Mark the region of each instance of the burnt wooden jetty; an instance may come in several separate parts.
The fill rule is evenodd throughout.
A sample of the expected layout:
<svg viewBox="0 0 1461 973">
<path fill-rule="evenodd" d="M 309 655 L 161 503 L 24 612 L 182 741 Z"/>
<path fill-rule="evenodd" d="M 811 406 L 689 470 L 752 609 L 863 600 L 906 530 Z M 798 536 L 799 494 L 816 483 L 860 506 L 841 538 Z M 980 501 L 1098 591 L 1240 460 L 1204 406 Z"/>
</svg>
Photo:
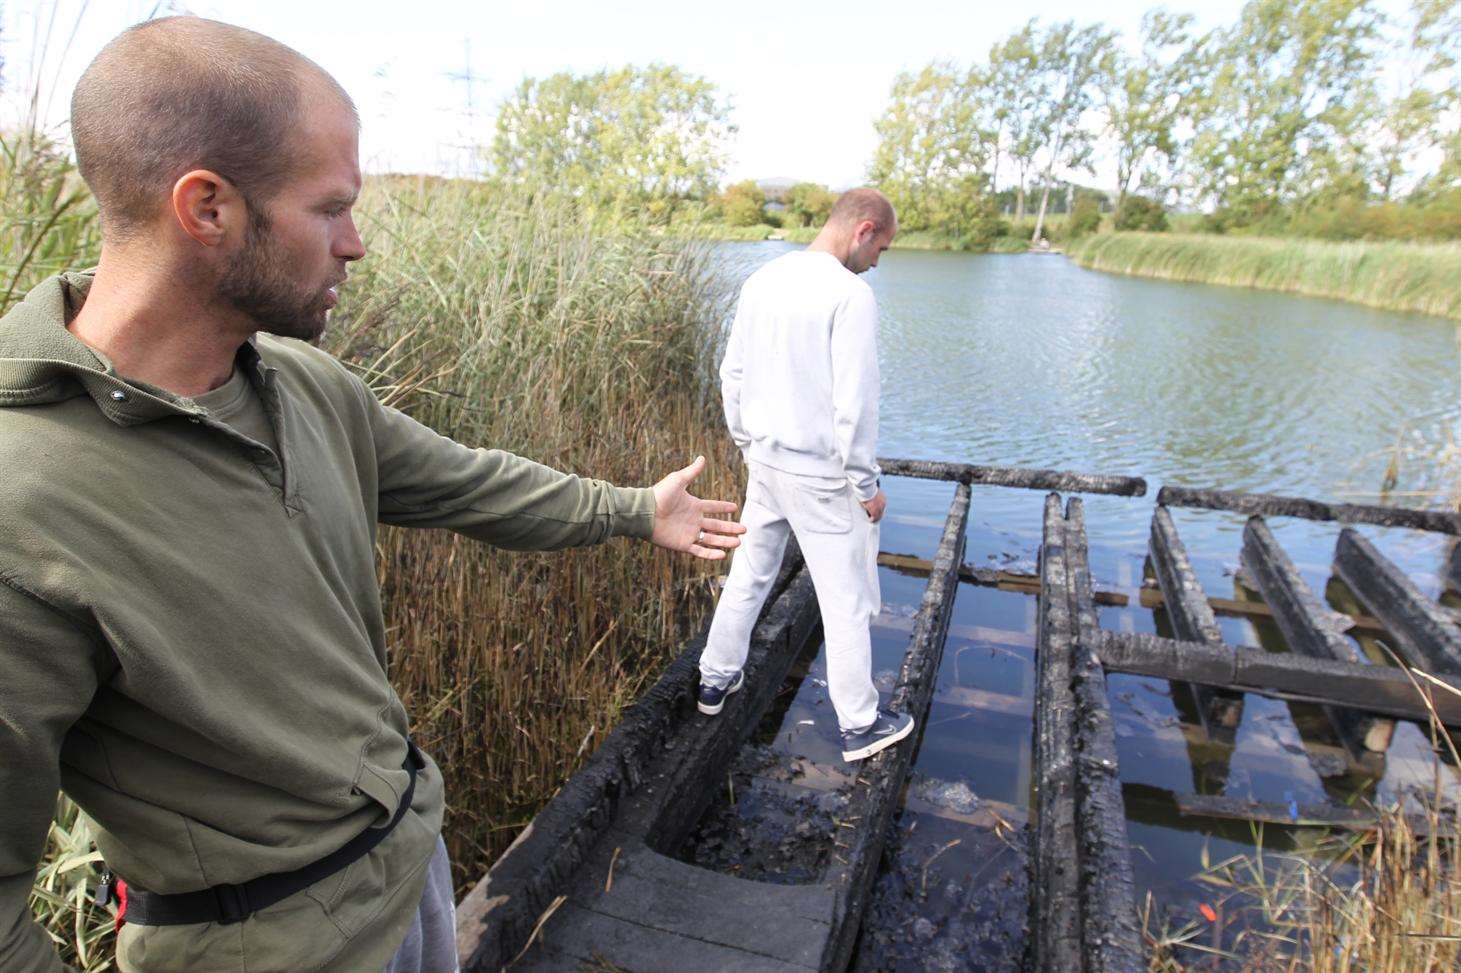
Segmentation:
<svg viewBox="0 0 1461 973">
<path fill-rule="evenodd" d="M 1027 968 L 1045 971 L 1134 971 L 1145 969 L 1126 824 L 1152 816 L 1284 823 L 1285 809 L 1207 794 L 1175 795 L 1121 783 L 1106 678 L 1108 671 L 1163 678 L 1197 710 L 1199 735 L 1231 738 L 1246 692 L 1320 705 L 1338 732 L 1338 752 L 1352 765 L 1386 749 L 1395 718 L 1460 727 L 1461 637 L 1456 614 L 1427 597 L 1362 536 L 1347 528 L 1339 534 L 1334 571 L 1367 615 L 1341 614 L 1321 604 L 1268 530 L 1265 517 L 1296 517 L 1461 534 L 1461 517 L 1440 512 L 1329 504 L 1303 499 L 1165 486 L 1153 515 L 1149 551 L 1154 581 L 1137 596 L 1098 589 L 1091 578 L 1084 506 L 1076 492 L 1141 497 L 1147 486 L 1140 478 L 909 460 L 882 460 L 885 474 L 951 481 L 956 488 L 933 560 L 885 555 L 881 563 L 927 579 L 889 705 L 919 720 L 912 739 L 842 771 L 803 767 L 785 787 L 839 789 L 834 852 L 813 882 L 780 885 L 704 869 L 676 857 L 818 627 L 816 595 L 793 542 L 752 639 L 744 687 L 714 719 L 698 715 L 693 704 L 703 639 L 694 639 L 459 905 L 457 935 L 463 970 L 843 970 L 848 966 L 893 816 L 920 799 L 905 790 L 931 702 L 959 583 L 986 584 L 1038 596 L 1033 701 Z M 972 486 L 1047 491 L 1036 576 L 974 568 L 963 562 Z M 1196 577 L 1170 512 L 1174 505 L 1248 513 L 1242 552 L 1244 575 L 1262 601 L 1210 599 Z M 1098 605 L 1129 604 L 1135 596 L 1142 606 L 1161 608 L 1170 637 L 1106 631 L 1099 624 Z M 1281 630 L 1287 652 L 1227 645 L 1216 615 L 1260 616 Z M 1287 815 L 1291 827 L 1366 827 L 1375 819 L 1362 810 L 1336 813 L 1315 805 Z M 1388 664 L 1354 648 L 1346 634 L 1382 637 L 1405 666 Z"/>
</svg>

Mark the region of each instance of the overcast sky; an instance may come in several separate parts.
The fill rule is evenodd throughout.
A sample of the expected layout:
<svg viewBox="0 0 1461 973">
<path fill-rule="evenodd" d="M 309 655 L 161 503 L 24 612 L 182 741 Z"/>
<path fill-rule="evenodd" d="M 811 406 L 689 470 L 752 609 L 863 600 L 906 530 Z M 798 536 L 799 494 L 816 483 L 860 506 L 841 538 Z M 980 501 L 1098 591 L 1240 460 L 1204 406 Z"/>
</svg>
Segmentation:
<svg viewBox="0 0 1461 973">
<path fill-rule="evenodd" d="M 368 171 L 422 171 L 454 176 L 468 170 L 468 145 L 488 143 L 497 104 L 525 77 L 660 61 L 679 65 L 714 82 L 730 100 L 737 127 L 727 175 L 731 180 L 779 176 L 818 181 L 839 188 L 861 182 L 876 141 L 871 123 L 883 109 L 894 75 L 938 59 L 981 60 L 991 45 L 1035 14 L 1046 20 L 1099 18 L 1132 36 L 1150 2 L 1051 0 L 1037 4 L 904 0 L 897 2 L 789 0 L 700 5 L 646 0 L 508 3 L 455 0 L 246 0 L 198 0 L 171 6 L 269 34 L 302 52 L 334 74 L 357 101 L 363 121 L 362 154 Z M 166 2 L 130 0 L 104 2 L 11 0 L 2 7 L 6 84 L 12 97 L 33 71 L 38 38 L 51 30 L 45 86 L 53 97 L 46 117 L 63 124 L 74 79 L 109 38 Z M 1195 13 L 1204 28 L 1233 21 L 1242 5 L 1236 0 L 1187 3 L 1175 0 L 1167 8 Z"/>
</svg>

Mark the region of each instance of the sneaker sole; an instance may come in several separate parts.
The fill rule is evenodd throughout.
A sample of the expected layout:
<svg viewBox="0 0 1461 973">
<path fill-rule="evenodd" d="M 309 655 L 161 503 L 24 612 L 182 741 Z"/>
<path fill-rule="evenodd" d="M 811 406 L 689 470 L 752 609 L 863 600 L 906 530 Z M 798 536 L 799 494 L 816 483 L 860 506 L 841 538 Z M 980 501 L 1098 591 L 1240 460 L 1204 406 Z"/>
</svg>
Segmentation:
<svg viewBox="0 0 1461 973">
<path fill-rule="evenodd" d="M 881 738 L 861 748 L 851 751 L 842 751 L 843 760 L 847 762 L 853 762 L 865 759 L 889 747 L 910 735 L 917 721 L 910 721 L 903 729 L 887 737 Z"/>
<path fill-rule="evenodd" d="M 726 699 L 738 691 L 744 685 L 744 679 L 742 676 L 728 688 L 720 703 L 712 705 L 697 701 L 697 707 L 700 713 L 708 716 L 718 715 L 723 709 Z"/>
</svg>

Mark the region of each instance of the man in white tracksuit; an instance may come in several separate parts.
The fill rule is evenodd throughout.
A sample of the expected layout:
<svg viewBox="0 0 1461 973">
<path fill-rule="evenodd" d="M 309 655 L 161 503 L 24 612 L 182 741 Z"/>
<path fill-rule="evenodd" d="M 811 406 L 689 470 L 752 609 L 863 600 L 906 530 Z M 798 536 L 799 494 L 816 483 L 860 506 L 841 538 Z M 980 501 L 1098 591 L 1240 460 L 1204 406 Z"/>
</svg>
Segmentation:
<svg viewBox="0 0 1461 973">
<path fill-rule="evenodd" d="M 725 414 L 732 437 L 749 463 L 749 482 L 741 522 L 747 528 L 716 611 L 701 662 L 700 712 L 719 714 L 726 696 L 740 689 L 752 628 L 778 571 L 789 532 L 795 533 L 816 588 L 825 633 L 829 694 L 838 718 L 844 760 L 862 760 L 910 734 L 913 718 L 880 710 L 871 674 L 870 618 L 881 608 L 876 566 L 880 521 L 886 505 L 875 457 L 878 420 L 877 305 L 871 288 L 856 275 L 874 266 L 897 232 L 896 214 L 884 195 L 873 189 L 854 189 L 841 196 L 815 240 L 806 250 L 785 254 L 756 271 L 743 285 L 720 374 Z"/>
</svg>

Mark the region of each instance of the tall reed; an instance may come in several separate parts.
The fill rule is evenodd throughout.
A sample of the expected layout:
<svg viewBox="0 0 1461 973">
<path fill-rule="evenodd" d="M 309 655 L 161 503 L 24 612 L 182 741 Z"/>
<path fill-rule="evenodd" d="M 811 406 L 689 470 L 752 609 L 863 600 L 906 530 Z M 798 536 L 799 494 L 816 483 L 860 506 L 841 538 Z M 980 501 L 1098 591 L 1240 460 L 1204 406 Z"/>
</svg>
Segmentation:
<svg viewBox="0 0 1461 973">
<path fill-rule="evenodd" d="M 1244 286 L 1340 299 L 1391 310 L 1425 313 L 1461 320 L 1461 244 L 1439 243 L 1354 242 L 1338 243 L 1307 239 L 1217 235 L 1120 232 L 1094 235 L 1067 243 L 1067 253 L 1082 265 L 1099 270 L 1184 281 Z"/>
<path fill-rule="evenodd" d="M 511 450 L 557 467 L 629 485 L 646 485 L 704 452 L 711 467 L 695 488 L 702 494 L 739 498 L 740 459 L 723 431 L 713 367 L 728 294 L 707 247 L 627 231 L 604 235 L 570 203 L 497 196 L 478 186 L 400 179 L 375 182 L 364 200 L 363 228 L 373 251 L 347 285 L 328 344 L 365 375 L 381 396 L 458 441 Z M 703 618 L 716 569 L 640 545 L 617 541 L 595 549 L 555 554 L 504 553 L 444 532 L 386 530 L 380 539 L 381 579 L 392 646 L 391 677 L 416 722 L 414 731 L 445 770 L 450 807 L 445 832 L 461 886 L 473 882 L 615 723 L 620 709 L 638 695 Z"/>
</svg>

